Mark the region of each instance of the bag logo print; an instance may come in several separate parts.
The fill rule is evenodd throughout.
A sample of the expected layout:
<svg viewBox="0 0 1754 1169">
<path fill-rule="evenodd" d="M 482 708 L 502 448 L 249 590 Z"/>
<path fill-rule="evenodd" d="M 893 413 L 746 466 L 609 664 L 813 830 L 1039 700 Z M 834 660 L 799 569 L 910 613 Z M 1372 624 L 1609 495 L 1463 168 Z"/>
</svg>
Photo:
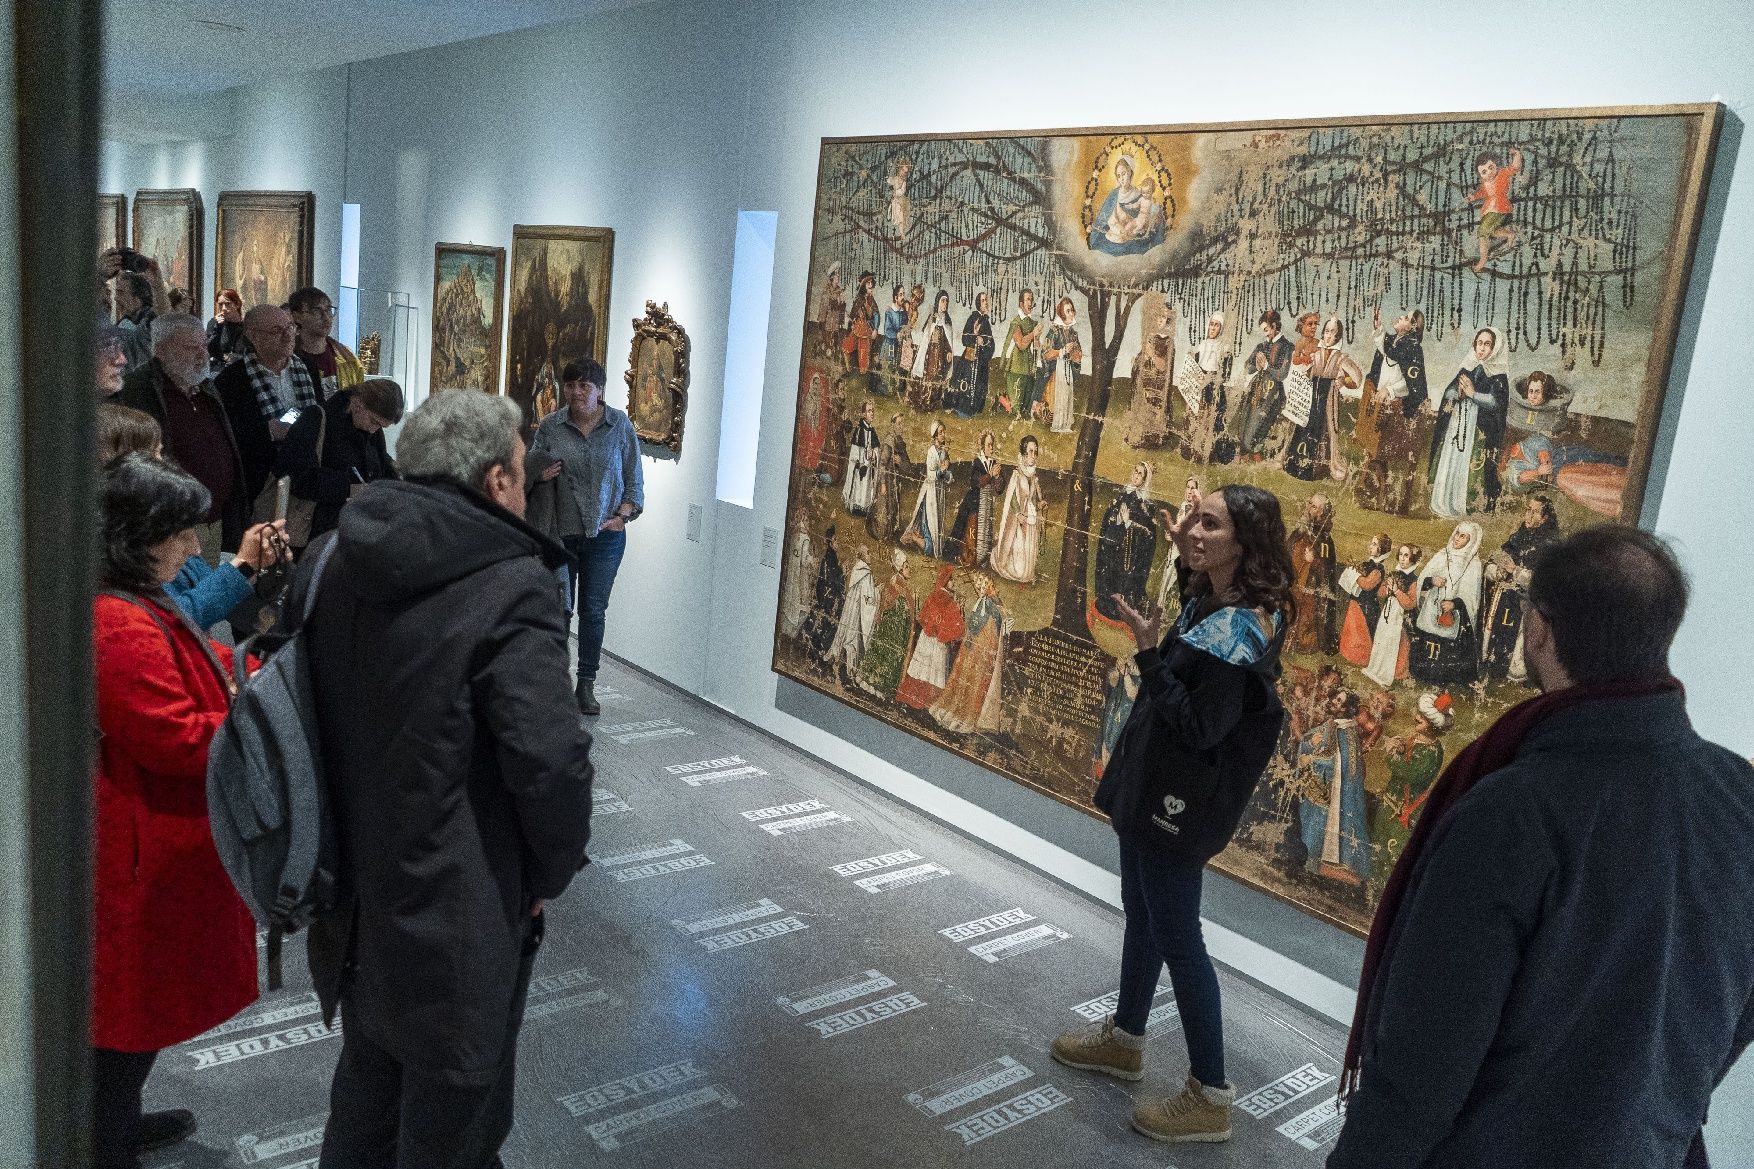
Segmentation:
<svg viewBox="0 0 1754 1169">
<path fill-rule="evenodd" d="M 1170 833 L 1180 835 L 1180 826 L 1171 822 L 1175 816 L 1185 809 L 1186 805 L 1184 801 L 1172 794 L 1167 794 L 1162 801 L 1163 811 L 1159 814 L 1153 815 L 1152 823 Z"/>
</svg>

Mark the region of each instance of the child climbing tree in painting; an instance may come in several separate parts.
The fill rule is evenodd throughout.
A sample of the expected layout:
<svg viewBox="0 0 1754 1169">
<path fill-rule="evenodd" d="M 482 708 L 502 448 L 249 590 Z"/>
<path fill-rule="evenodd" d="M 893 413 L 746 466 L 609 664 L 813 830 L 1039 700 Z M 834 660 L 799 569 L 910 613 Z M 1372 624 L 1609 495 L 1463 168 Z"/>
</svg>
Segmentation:
<svg viewBox="0 0 1754 1169">
<path fill-rule="evenodd" d="M 1485 150 L 1476 156 L 1475 167 L 1481 183 L 1467 198 L 1468 204 L 1479 204 L 1481 213 L 1477 233 L 1479 244 L 1479 257 L 1472 270 L 1479 274 L 1493 255 L 1501 253 L 1513 243 L 1516 237 L 1509 194 L 1512 179 L 1523 169 L 1523 157 L 1519 149 L 1513 148 L 1509 151 L 1510 165 L 1501 165 L 1497 153 Z"/>
</svg>

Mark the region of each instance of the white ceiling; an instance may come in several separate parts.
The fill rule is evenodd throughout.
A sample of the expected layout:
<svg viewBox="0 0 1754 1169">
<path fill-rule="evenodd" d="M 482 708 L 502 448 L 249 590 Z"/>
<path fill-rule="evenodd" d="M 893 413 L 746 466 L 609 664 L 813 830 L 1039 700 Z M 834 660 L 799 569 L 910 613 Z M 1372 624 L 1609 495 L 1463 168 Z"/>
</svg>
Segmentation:
<svg viewBox="0 0 1754 1169">
<path fill-rule="evenodd" d="M 567 20 L 633 4 L 640 0 L 107 0 L 105 72 L 110 105 L 125 104 L 128 97 L 189 98 L 270 77 L 307 71 Z"/>
</svg>

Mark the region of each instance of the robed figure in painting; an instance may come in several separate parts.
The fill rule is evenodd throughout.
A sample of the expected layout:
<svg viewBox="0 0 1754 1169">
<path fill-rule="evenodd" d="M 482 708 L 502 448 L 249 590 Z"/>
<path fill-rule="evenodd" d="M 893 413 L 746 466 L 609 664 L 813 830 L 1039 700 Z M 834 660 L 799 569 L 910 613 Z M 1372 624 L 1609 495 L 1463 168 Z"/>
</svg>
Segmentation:
<svg viewBox="0 0 1754 1169">
<path fill-rule="evenodd" d="M 1070 297 L 1062 297 L 1056 305 L 1054 322 L 1048 329 L 1043 340 L 1041 374 L 1047 378 L 1041 398 L 1050 418 L 1050 430 L 1054 433 L 1072 433 L 1075 422 L 1075 390 L 1076 374 L 1084 358 L 1076 325 L 1077 311 Z"/>
<path fill-rule="evenodd" d="M 837 676 L 845 683 L 856 676 L 874 632 L 878 605 L 878 594 L 874 578 L 868 563 L 869 549 L 862 545 L 846 578 L 845 596 L 835 634 L 827 656 Z"/>
<path fill-rule="evenodd" d="M 1183 429 L 1180 453 L 1183 458 L 1194 463 L 1207 463 L 1211 458 L 1217 435 L 1222 429 L 1227 407 L 1225 387 L 1230 371 L 1230 358 L 1220 340 L 1225 322 L 1224 313 L 1214 312 L 1208 319 L 1205 336 L 1190 354 L 1198 376 L 1199 385 L 1194 400 L 1183 403 L 1189 407 Z"/>
<path fill-rule="evenodd" d="M 864 515 L 869 511 L 875 494 L 877 467 L 880 443 L 874 424 L 874 406 L 868 401 L 864 404 L 861 418 L 855 425 L 849 443 L 842 494 L 844 505 L 849 513 L 856 516 Z"/>
<path fill-rule="evenodd" d="M 1447 518 L 1460 518 L 1469 513 L 1470 488 L 1477 484 L 1483 497 L 1485 511 L 1493 510 L 1499 494 L 1498 458 L 1503 442 L 1509 387 L 1508 365 L 1503 336 L 1495 327 L 1478 329 L 1455 377 L 1442 393 L 1430 455 L 1432 513 Z"/>
<path fill-rule="evenodd" d="M 1302 519 L 1289 537 L 1293 574 L 1292 591 L 1297 603 L 1287 647 L 1298 654 L 1333 653 L 1338 649 L 1338 622 L 1335 616 L 1336 600 L 1334 593 L 1337 559 L 1332 533 L 1334 509 L 1328 497 L 1318 493 L 1308 499 Z"/>
<path fill-rule="evenodd" d="M 816 564 L 810 533 L 806 522 L 801 516 L 788 547 L 786 572 L 781 594 L 780 611 L 781 632 L 784 637 L 795 639 L 799 637 L 810 614 L 812 601 L 811 580 Z"/>
<path fill-rule="evenodd" d="M 1388 534 L 1380 534 L 1372 539 L 1367 556 L 1364 560 L 1341 571 L 1338 581 L 1340 591 L 1348 597 L 1342 622 L 1339 646 L 1340 655 L 1357 667 L 1366 667 L 1371 659 L 1374 635 L 1383 605 L 1381 591 L 1387 576 L 1386 562 L 1392 549 L 1392 542 Z"/>
<path fill-rule="evenodd" d="M 985 563 L 992 547 L 998 514 L 1002 468 L 996 454 L 996 438 L 991 430 L 983 430 L 979 435 L 977 452 L 969 468 L 969 480 L 953 521 L 945 536 L 945 556 L 967 567 L 973 567 Z"/>
<path fill-rule="evenodd" d="M 1319 342 L 1308 367 L 1312 388 L 1310 411 L 1306 421 L 1294 429 L 1284 463 L 1285 472 L 1295 478 L 1311 481 L 1327 477 L 1343 480 L 1346 476 L 1346 462 L 1339 445 L 1338 413 L 1341 389 L 1362 387 L 1364 379 L 1363 371 L 1343 349 L 1344 327 L 1338 317 L 1330 317 L 1323 325 Z"/>
<path fill-rule="evenodd" d="M 1026 585 L 1035 583 L 1040 543 L 1045 514 L 1045 503 L 1037 476 L 1039 441 L 1032 435 L 1026 435 L 1019 444 L 1020 460 L 1007 485 L 996 538 L 990 562 L 993 571 L 1004 578 Z"/>
<path fill-rule="evenodd" d="M 1241 453 L 1259 462 L 1264 442 L 1285 405 L 1284 379 L 1288 376 L 1294 348 L 1291 342 L 1281 335 L 1281 319 L 1278 311 L 1269 309 L 1261 315 L 1259 325 L 1263 339 L 1254 347 L 1243 369 L 1248 380 L 1229 426 Z"/>
<path fill-rule="evenodd" d="M 944 398 L 944 405 L 962 418 L 977 416 L 985 409 L 988 390 L 988 366 L 995 352 L 996 340 L 989 314 L 990 296 L 984 288 L 975 293 L 974 307 L 965 320 L 961 336 L 961 348 L 952 361 L 951 384 Z"/>
<path fill-rule="evenodd" d="M 1366 809 L 1363 756 L 1357 725 L 1359 699 L 1351 691 L 1339 690 L 1329 700 L 1327 721 L 1303 737 L 1298 746 L 1298 765 L 1307 775 L 1300 807 L 1301 836 L 1306 852 L 1306 872 L 1352 885 L 1362 885 L 1369 877 L 1371 869 L 1369 826 Z"/>
<path fill-rule="evenodd" d="M 1540 551 L 1561 538 L 1557 517 L 1550 499 L 1538 494 L 1527 501 L 1521 523 L 1486 563 L 1483 574 L 1490 587 L 1483 627 L 1483 667 L 1488 678 L 1522 681 L 1527 676 L 1522 657 L 1522 627 L 1534 559 Z"/>
<path fill-rule="evenodd" d="M 807 646 L 819 661 L 826 661 L 834 636 L 844 597 L 845 582 L 843 569 L 834 544 L 835 529 L 831 524 L 824 533 L 824 546 L 813 589 L 810 612 L 804 624 L 803 635 Z"/>
<path fill-rule="evenodd" d="M 1452 700 L 1448 694 L 1428 693 L 1420 696 L 1412 732 L 1404 738 L 1391 738 L 1384 746 L 1389 776 L 1376 813 L 1374 833 L 1380 844 L 1384 870 L 1390 868 L 1399 859 L 1426 798 L 1443 767 L 1445 754 L 1440 738 L 1452 723 Z"/>
<path fill-rule="evenodd" d="M 1427 398 L 1422 342 L 1424 327 L 1423 313 L 1417 310 L 1397 318 L 1388 330 L 1383 329 L 1379 315 L 1373 316 L 1375 354 L 1365 383 L 1376 400 L 1374 457 L 1368 459 L 1356 487 L 1360 507 L 1396 515 L 1411 515 L 1413 507 L 1413 486 L 1422 453 L 1419 442 L 1419 416 Z"/>
<path fill-rule="evenodd" d="M 1137 611 L 1147 611 L 1147 582 L 1157 547 L 1158 534 L 1155 519 L 1150 510 L 1151 467 L 1145 461 L 1135 463 L 1128 482 L 1104 512 L 1098 532 L 1092 602 L 1097 613 L 1113 622 L 1121 623 L 1121 611 L 1115 595 Z"/>
<path fill-rule="evenodd" d="M 914 377 L 908 388 L 908 402 L 917 409 L 926 412 L 935 411 L 945 403 L 945 388 L 951 374 L 953 360 L 958 352 L 950 309 L 950 298 L 947 291 L 940 289 L 935 296 L 932 308 L 915 340 Z"/>
<path fill-rule="evenodd" d="M 842 334 L 842 328 L 847 312 L 847 301 L 842 279 L 840 262 L 836 261 L 829 266 L 821 298 L 818 323 L 824 351 L 831 354 L 839 351 Z"/>
<path fill-rule="evenodd" d="M 902 538 L 903 543 L 918 548 L 929 556 L 946 558 L 944 523 L 946 512 L 946 490 L 952 476 L 942 422 L 935 420 L 931 423 L 931 441 L 926 450 L 924 475 L 919 494 L 909 525 Z"/>
<path fill-rule="evenodd" d="M 905 479 L 909 466 L 908 452 L 902 429 L 902 414 L 896 413 L 890 417 L 887 433 L 879 451 L 872 505 L 866 521 L 867 532 L 875 539 L 886 542 L 894 539 L 900 531 Z"/>
<path fill-rule="evenodd" d="M 1136 449 L 1149 449 L 1163 446 L 1168 440 L 1173 424 L 1172 372 L 1174 367 L 1176 314 L 1175 307 L 1164 303 L 1151 331 L 1144 336 L 1132 370 L 1132 398 L 1125 420 L 1123 442 Z"/>
<path fill-rule="evenodd" d="M 1006 635 L 1012 622 L 998 595 L 993 581 L 983 574 L 975 577 L 977 598 L 966 619 L 966 632 L 942 694 L 929 712 L 944 730 L 959 734 L 998 733 L 1003 727 L 1003 671 Z"/>
<path fill-rule="evenodd" d="M 1471 684 L 1479 677 L 1478 634 L 1484 569 L 1479 554 L 1483 530 L 1473 520 L 1458 523 L 1450 539 L 1421 569 L 1419 606 L 1411 635 L 1409 673 L 1420 684 L 1441 686 Z"/>
<path fill-rule="evenodd" d="M 1417 563 L 1422 550 L 1418 546 L 1404 544 L 1399 548 L 1395 566 L 1386 572 L 1378 589 L 1380 607 L 1372 642 L 1370 657 L 1363 672 L 1366 677 L 1386 689 L 1408 677 L 1409 649 L 1408 626 L 1417 607 L 1418 595 Z"/>
<path fill-rule="evenodd" d="M 901 681 L 911 651 L 915 620 L 915 601 L 909 588 L 909 567 L 906 553 L 899 548 L 891 551 L 892 574 L 879 593 L 877 619 L 856 677 L 857 685 L 886 702 L 892 699 Z"/>
<path fill-rule="evenodd" d="M 921 604 L 918 621 L 919 627 L 905 673 L 896 693 L 896 701 L 915 710 L 926 711 L 938 700 L 948 682 L 951 650 L 966 636 L 966 622 L 960 606 L 949 587 L 954 569 L 946 564 L 940 568 L 933 588 Z"/>
</svg>

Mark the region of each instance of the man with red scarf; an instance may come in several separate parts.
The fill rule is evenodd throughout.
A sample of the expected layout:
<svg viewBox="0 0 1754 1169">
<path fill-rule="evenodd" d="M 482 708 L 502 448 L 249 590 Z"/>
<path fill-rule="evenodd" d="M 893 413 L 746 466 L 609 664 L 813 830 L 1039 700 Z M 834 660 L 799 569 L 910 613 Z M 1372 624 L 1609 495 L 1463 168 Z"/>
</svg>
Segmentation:
<svg viewBox="0 0 1754 1169">
<path fill-rule="evenodd" d="M 1685 611 L 1688 581 L 1666 543 L 1637 529 L 1605 524 L 1553 543 L 1534 557 L 1523 626 L 1526 663 L 1543 694 L 1512 709 L 1445 769 L 1385 889 L 1367 948 L 1344 1080 L 1350 1091 L 1346 1122 L 1327 1169 L 1534 1169 L 1564 1165 L 1662 1169 L 1706 1164 L 1702 1130 L 1712 1093 L 1754 1034 L 1754 767 L 1693 731 L 1680 684 L 1668 673 L 1668 649 Z"/>
</svg>

